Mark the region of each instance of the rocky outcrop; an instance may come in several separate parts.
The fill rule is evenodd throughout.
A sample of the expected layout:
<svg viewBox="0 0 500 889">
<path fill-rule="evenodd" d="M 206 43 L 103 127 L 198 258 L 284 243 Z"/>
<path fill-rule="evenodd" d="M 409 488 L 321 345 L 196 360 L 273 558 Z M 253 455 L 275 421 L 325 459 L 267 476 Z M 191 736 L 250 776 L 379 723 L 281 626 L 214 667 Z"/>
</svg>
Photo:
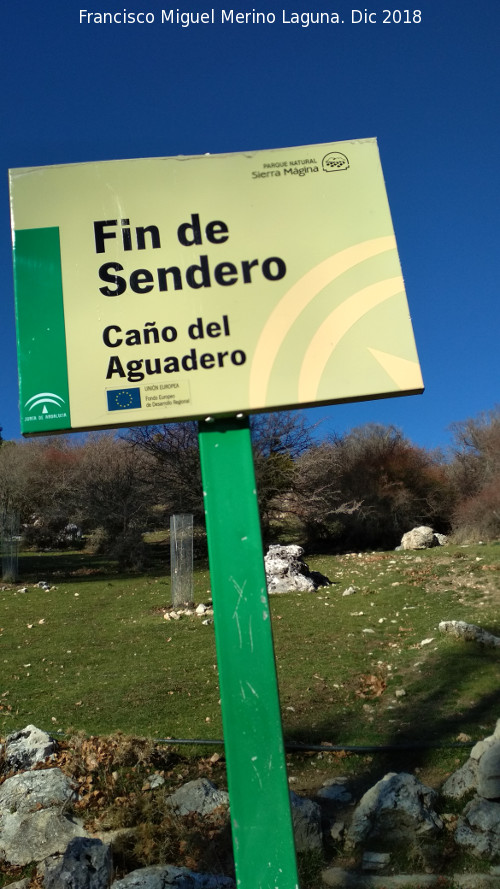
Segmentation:
<svg viewBox="0 0 500 889">
<path fill-rule="evenodd" d="M 231 878 L 220 875 L 204 874 L 198 874 L 186 868 L 167 865 L 157 865 L 134 871 L 123 878 L 112 883 L 114 889 L 166 889 L 170 886 L 180 889 L 234 889 L 235 884 Z"/>
<path fill-rule="evenodd" d="M 472 748 L 469 758 L 462 767 L 452 774 L 442 786 L 442 795 L 456 799 L 461 799 L 472 791 L 476 791 L 487 798 L 495 798 L 490 796 L 492 787 L 489 782 L 495 780 L 495 789 L 500 789 L 497 776 L 500 753 L 500 720 L 498 720 L 493 734 L 476 743 Z M 486 794 L 482 794 L 478 782 L 481 762 L 481 789 L 489 788 Z M 491 759 L 487 754 L 492 751 Z"/>
<path fill-rule="evenodd" d="M 351 849 L 361 845 L 368 839 L 382 838 L 386 841 L 400 842 L 413 841 L 418 837 L 437 833 L 444 826 L 434 808 L 438 793 L 424 785 L 413 775 L 405 773 L 389 773 L 365 793 L 355 810 L 346 838 L 346 847 Z"/>
<path fill-rule="evenodd" d="M 25 729 L 10 734 L 7 738 L 5 748 L 6 771 L 19 771 L 31 768 L 39 763 L 45 762 L 55 754 L 57 747 L 56 743 L 49 734 L 32 725 L 28 725 Z"/>
<path fill-rule="evenodd" d="M 500 737 L 484 752 L 479 761 L 477 788 L 478 795 L 487 800 L 500 800 Z"/>
<path fill-rule="evenodd" d="M 271 545 L 264 559 L 268 593 L 282 593 L 296 591 L 313 592 L 320 587 L 330 584 L 328 578 L 317 572 L 311 571 L 302 558 L 304 552 L 303 548 L 297 545 L 284 546 L 280 545 Z"/>
<path fill-rule="evenodd" d="M 322 851 L 323 847 L 322 824 L 321 806 L 309 799 L 301 797 L 292 792 L 290 795 L 292 817 L 295 841 L 297 851 Z"/>
<path fill-rule="evenodd" d="M 448 540 L 444 535 L 436 533 L 430 526 L 418 526 L 403 535 L 401 542 L 401 549 L 406 550 L 417 550 L 429 548 L 445 544 Z"/>
<path fill-rule="evenodd" d="M 98 839 L 87 837 L 79 837 L 70 841 L 62 855 L 51 857 L 42 862 L 39 872 L 43 879 L 44 889 L 104 889 L 112 883 L 113 867 L 111 847 Z"/>
<path fill-rule="evenodd" d="M 0 784 L 0 862 L 5 866 L 24 866 L 37 861 L 39 878 L 43 880 L 44 889 L 107 889 L 111 887 L 140 887 L 144 889 L 166 889 L 169 885 L 181 889 L 234 889 L 234 881 L 230 876 L 197 873 L 186 868 L 167 866 L 140 869 L 113 883 L 113 861 L 111 844 L 89 834 L 84 828 L 82 822 L 71 815 L 71 804 L 77 801 L 76 785 L 58 767 L 38 768 L 56 754 L 58 743 L 32 725 L 21 731 L 8 735 L 4 750 L 4 772 L 10 775 Z M 228 796 L 204 778 L 185 785 L 169 798 L 177 814 L 196 811 L 203 816 L 222 805 L 228 805 Z M 25 880 L 18 889 L 26 889 L 29 881 Z M 14 768 L 26 769 L 10 776 Z"/>
<path fill-rule="evenodd" d="M 442 790 L 444 795 L 458 800 L 476 790 L 476 795 L 470 800 L 458 821 L 455 833 L 455 841 L 458 845 L 466 847 L 476 857 L 486 857 L 492 860 L 500 860 L 500 720 L 498 720 L 493 734 L 479 742 L 473 747 L 468 761 L 444 783 Z"/>
<path fill-rule="evenodd" d="M 12 865 L 25 865 L 34 860 L 39 861 L 51 855 L 64 852 L 69 842 L 75 838 L 88 836 L 81 823 L 72 818 L 63 811 L 74 795 L 74 788 L 71 781 L 57 768 L 52 769 L 23 772 L 7 779 L 0 787 L 0 858 Z"/>
<path fill-rule="evenodd" d="M 449 777 L 442 787 L 442 791 L 444 795 L 453 799 L 459 800 L 463 798 L 476 788 L 478 764 L 477 760 L 469 758 L 464 765 Z"/>
<path fill-rule="evenodd" d="M 500 647 L 500 637 L 495 636 L 482 628 L 478 626 L 462 621 L 452 620 L 440 622 L 438 626 L 440 632 L 449 634 L 458 638 L 464 639 L 466 641 L 474 641 L 481 645 L 488 647 Z"/>
<path fill-rule="evenodd" d="M 332 867 L 322 873 L 324 882 L 332 886 L 379 887 L 373 874 L 393 867 L 390 847 L 412 846 L 432 849 L 432 840 L 441 832 L 478 858 L 500 862 L 500 719 L 493 734 L 474 745 L 468 761 L 442 787 L 439 810 L 444 812 L 446 797 L 459 799 L 472 794 L 461 815 L 437 814 L 438 793 L 407 772 L 388 774 L 369 789 L 355 805 L 355 782 L 343 777 L 326 781 L 313 800 L 291 792 L 291 810 L 297 851 L 321 855 L 331 842 L 346 854 L 355 856 L 359 864 L 354 872 Z M 141 868 L 113 881 L 113 848 L 119 848 L 118 830 L 91 836 L 71 813 L 72 804 L 77 800 L 75 783 L 57 766 L 44 768 L 35 755 L 35 766 L 13 775 L 5 771 L 0 784 L 0 860 L 3 865 L 23 866 L 35 861 L 45 889 L 163 889 L 235 889 L 231 875 L 199 873 L 172 863 Z M 210 818 L 217 818 L 225 831 L 229 826 L 229 796 L 204 777 L 188 782 L 166 797 L 162 796 L 167 779 L 157 772 L 150 775 L 142 790 L 160 794 L 155 802 L 184 820 L 185 829 L 205 818 L 210 830 Z M 18 762 L 29 763 L 28 749 L 38 729 L 30 728 L 8 737 L 4 752 L 4 765 L 15 760 L 7 755 L 14 752 Z M 50 739 L 48 762 L 58 744 Z M 422 885 L 440 885 L 432 875 Z M 372 843 L 384 843 L 383 855 Z M 484 885 L 471 881 L 467 889 Z"/>
<path fill-rule="evenodd" d="M 200 778 L 185 784 L 167 798 L 166 804 L 173 809 L 176 814 L 183 816 L 195 812 L 201 815 L 207 815 L 211 813 L 221 806 L 229 808 L 229 796 L 227 792 L 218 790 L 210 781 L 204 778 Z"/>
<path fill-rule="evenodd" d="M 464 847 L 478 858 L 486 858 L 494 861 L 500 859 L 500 802 L 494 802 L 476 796 L 466 807 L 458 823 L 455 835 L 455 842 Z"/>
</svg>

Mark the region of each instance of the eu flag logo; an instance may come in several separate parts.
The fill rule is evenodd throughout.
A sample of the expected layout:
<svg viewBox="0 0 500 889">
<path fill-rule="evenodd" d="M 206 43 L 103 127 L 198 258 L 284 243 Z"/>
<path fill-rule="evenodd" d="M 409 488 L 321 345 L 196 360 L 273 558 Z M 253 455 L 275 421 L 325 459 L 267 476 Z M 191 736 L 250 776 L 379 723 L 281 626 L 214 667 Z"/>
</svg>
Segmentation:
<svg viewBox="0 0 500 889">
<path fill-rule="evenodd" d="M 132 387 L 132 388 L 112 390 L 107 390 L 107 397 L 108 411 L 112 411 L 133 409 L 141 407 L 141 396 L 139 387 Z"/>
</svg>

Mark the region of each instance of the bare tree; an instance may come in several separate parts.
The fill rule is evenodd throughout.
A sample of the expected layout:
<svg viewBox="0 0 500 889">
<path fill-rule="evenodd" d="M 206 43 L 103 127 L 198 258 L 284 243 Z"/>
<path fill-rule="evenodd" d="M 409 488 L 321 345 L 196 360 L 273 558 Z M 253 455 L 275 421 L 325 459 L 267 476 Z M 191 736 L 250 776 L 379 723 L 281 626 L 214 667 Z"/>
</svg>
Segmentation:
<svg viewBox="0 0 500 889">
<path fill-rule="evenodd" d="M 125 438 L 137 450 L 147 454 L 154 460 L 154 485 L 155 499 L 164 506 L 168 513 L 188 513 L 193 514 L 197 522 L 202 522 L 204 515 L 200 465 L 197 432 L 197 424 L 192 422 L 142 427 L 131 430 Z"/>
<path fill-rule="evenodd" d="M 137 448 L 144 450 L 156 460 L 155 481 L 156 496 L 165 505 L 169 512 L 191 512 L 199 524 L 204 523 L 204 513 L 198 443 L 198 428 L 195 422 L 182 423 L 147 427 L 130 430 L 126 439 Z M 266 530 L 272 517 L 284 507 L 276 500 L 293 489 L 294 461 L 311 443 L 310 429 L 299 412 L 282 412 L 252 416 L 250 424 L 260 511 L 264 530 Z"/>
<path fill-rule="evenodd" d="M 74 492 L 75 516 L 86 529 L 92 529 L 99 549 L 116 558 L 122 567 L 140 566 L 144 552 L 142 536 L 148 525 L 149 516 L 154 505 L 151 466 L 149 456 L 134 449 L 129 442 L 107 433 L 90 435 L 82 446 L 80 458 L 74 476 Z"/>
<path fill-rule="evenodd" d="M 450 478 L 455 490 L 456 504 L 453 516 L 453 526 L 456 537 L 464 540 L 485 539 L 493 539 L 500 536 L 500 406 L 490 411 L 457 423 L 452 426 L 454 438 L 454 453 L 449 468 Z"/>
<path fill-rule="evenodd" d="M 438 457 L 414 446 L 403 437 L 400 431 L 391 426 L 368 425 L 353 430 L 344 436 L 336 436 L 308 451 L 298 463 L 296 488 L 297 492 L 297 512 L 309 537 L 324 545 L 330 544 L 350 548 L 355 547 L 392 546 L 399 542 L 402 534 L 415 524 L 431 522 L 441 529 L 446 520 L 447 483 L 445 470 Z"/>
</svg>

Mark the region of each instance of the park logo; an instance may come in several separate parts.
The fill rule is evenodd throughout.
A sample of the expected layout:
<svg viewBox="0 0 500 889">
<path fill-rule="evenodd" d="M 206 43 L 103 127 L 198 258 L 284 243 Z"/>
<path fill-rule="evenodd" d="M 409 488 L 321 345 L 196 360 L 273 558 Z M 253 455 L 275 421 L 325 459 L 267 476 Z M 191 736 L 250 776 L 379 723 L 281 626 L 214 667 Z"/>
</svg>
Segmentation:
<svg viewBox="0 0 500 889">
<path fill-rule="evenodd" d="M 325 172 L 330 172 L 349 169 L 349 161 L 346 155 L 340 152 L 331 152 L 324 156 L 322 163 L 322 167 Z"/>
<path fill-rule="evenodd" d="M 54 405 L 59 411 L 65 406 L 65 400 L 60 396 L 54 393 L 48 392 L 42 392 L 33 396 L 25 402 L 24 406 L 28 413 L 32 413 L 37 408 L 41 405 L 43 405 L 41 412 L 44 415 L 49 413 L 49 409 L 46 405 Z"/>
</svg>

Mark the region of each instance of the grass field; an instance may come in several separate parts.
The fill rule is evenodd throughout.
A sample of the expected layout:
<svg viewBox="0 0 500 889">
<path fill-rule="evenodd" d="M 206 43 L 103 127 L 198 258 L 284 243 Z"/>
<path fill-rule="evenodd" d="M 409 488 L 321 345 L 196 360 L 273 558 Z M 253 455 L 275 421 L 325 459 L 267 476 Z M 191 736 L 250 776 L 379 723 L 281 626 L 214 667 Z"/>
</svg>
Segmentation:
<svg viewBox="0 0 500 889">
<path fill-rule="evenodd" d="M 121 575 L 110 562 L 84 553 L 22 553 L 19 583 L 0 586 L 0 736 L 31 723 L 62 735 L 58 763 L 78 781 L 80 800 L 76 806 L 90 830 L 135 826 L 134 840 L 114 852 L 117 874 L 166 860 L 197 869 L 231 872 L 231 842 L 227 824 L 195 823 L 188 832 L 180 820 L 166 819 L 162 798 L 186 780 L 202 775 L 226 787 L 224 748 L 209 746 L 209 740 L 222 737 L 213 626 L 193 615 L 167 622 L 162 615 L 172 605 L 166 540 L 150 542 L 156 568 L 139 575 Z M 304 744 L 319 748 L 286 753 L 290 786 L 300 794 L 311 795 L 327 780 L 346 775 L 356 798 L 388 771 L 414 771 L 424 783 L 436 787 L 469 756 L 470 743 L 491 733 L 500 714 L 499 651 L 438 633 L 440 620 L 466 620 L 500 636 L 500 544 L 461 547 L 448 546 L 416 553 L 394 552 L 307 557 L 310 567 L 328 576 L 332 584 L 313 594 L 284 594 L 270 597 L 284 735 L 289 745 Z M 416 873 L 429 866 L 441 873 L 474 872 L 484 864 L 450 847 L 446 837 L 430 849 L 409 848 L 391 861 L 391 872 Z M 298 855 L 301 884 L 305 889 L 319 889 L 324 864 L 352 865 L 334 845 L 321 856 Z M 208 566 L 200 562 L 195 569 L 195 601 L 207 603 L 211 596 Z M 156 795 L 149 790 L 148 775 L 159 767 L 167 783 Z M 0 887 L 20 877 L 19 869 L 0 866 Z M 168 739 L 207 739 L 205 746 L 154 743 Z M 35 585 L 43 580 L 53 586 L 46 591 Z M 319 747 L 324 744 L 347 748 L 334 751 Z"/>
<path fill-rule="evenodd" d="M 287 742 L 357 745 L 412 744 L 416 742 L 454 742 L 461 733 L 477 739 L 491 732 L 499 715 L 499 649 L 489 649 L 441 635 L 437 628 L 441 620 L 464 619 L 500 636 L 500 544 L 461 547 L 448 546 L 420 552 L 396 552 L 307 557 L 309 566 L 327 575 L 332 584 L 313 594 L 282 594 L 270 598 L 284 733 Z M 119 575 L 112 564 L 85 553 L 21 554 L 19 583 L 0 590 L 0 734 L 31 723 L 53 731 L 81 730 L 90 734 L 124 733 L 153 738 L 222 738 L 213 626 L 204 626 L 199 616 L 184 617 L 177 622 L 164 620 L 163 612 L 172 602 L 166 553 L 156 541 L 156 569 L 140 575 Z M 198 564 L 195 570 L 195 601 L 205 603 L 211 598 L 208 565 Z M 43 579 L 54 585 L 48 592 L 34 585 Z M 357 589 L 349 596 L 342 593 L 350 587 Z"/>
</svg>

